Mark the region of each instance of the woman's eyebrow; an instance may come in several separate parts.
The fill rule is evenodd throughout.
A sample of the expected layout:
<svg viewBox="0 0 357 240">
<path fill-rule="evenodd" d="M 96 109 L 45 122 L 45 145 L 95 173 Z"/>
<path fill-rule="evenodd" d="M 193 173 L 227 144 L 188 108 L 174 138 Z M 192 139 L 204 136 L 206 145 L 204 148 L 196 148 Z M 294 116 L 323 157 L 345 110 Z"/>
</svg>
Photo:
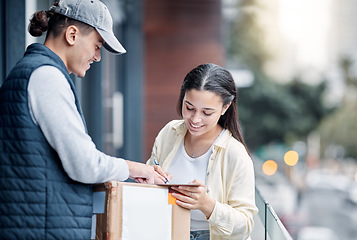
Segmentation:
<svg viewBox="0 0 357 240">
<path fill-rule="evenodd" d="M 185 103 L 190 104 L 188 105 L 195 106 L 193 104 L 186 100 L 185 99 Z"/>
<path fill-rule="evenodd" d="M 205 110 L 213 111 L 216 109 L 212 108 L 206 107 L 208 108 L 202 108 Z M 189 104 L 189 105 L 194 107 L 194 105 L 188 101 L 186 100 L 185 99 L 185 103 Z"/>
</svg>

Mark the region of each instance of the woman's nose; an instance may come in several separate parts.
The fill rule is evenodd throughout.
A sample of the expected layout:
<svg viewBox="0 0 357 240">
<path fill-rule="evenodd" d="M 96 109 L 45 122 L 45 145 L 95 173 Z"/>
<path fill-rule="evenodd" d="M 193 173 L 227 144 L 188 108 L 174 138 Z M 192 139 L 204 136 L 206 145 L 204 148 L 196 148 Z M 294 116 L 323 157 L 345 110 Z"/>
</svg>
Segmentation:
<svg viewBox="0 0 357 240">
<path fill-rule="evenodd" d="M 198 112 L 196 112 L 196 113 L 192 115 L 192 121 L 193 123 L 197 123 L 201 121 L 201 118 Z"/>
</svg>

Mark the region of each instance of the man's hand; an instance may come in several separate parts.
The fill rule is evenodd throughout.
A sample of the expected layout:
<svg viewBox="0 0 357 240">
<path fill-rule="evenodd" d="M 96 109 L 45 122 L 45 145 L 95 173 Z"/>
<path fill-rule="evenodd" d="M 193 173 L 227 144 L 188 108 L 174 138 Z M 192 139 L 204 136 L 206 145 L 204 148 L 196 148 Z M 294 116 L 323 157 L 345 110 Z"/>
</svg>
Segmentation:
<svg viewBox="0 0 357 240">
<path fill-rule="evenodd" d="M 128 163 L 129 171 L 129 178 L 133 179 L 137 182 L 150 184 L 154 184 L 155 175 L 156 175 L 154 168 L 151 166 L 140 163 L 127 160 L 126 161 L 127 165 Z"/>
</svg>

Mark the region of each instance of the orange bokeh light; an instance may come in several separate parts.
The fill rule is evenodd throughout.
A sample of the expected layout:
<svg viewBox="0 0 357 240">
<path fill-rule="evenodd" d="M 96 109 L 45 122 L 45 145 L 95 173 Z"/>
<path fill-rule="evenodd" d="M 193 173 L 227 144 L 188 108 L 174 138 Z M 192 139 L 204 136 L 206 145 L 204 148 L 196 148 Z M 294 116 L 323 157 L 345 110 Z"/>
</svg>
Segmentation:
<svg viewBox="0 0 357 240">
<path fill-rule="evenodd" d="M 295 151 L 291 150 L 285 153 L 287 154 L 284 155 L 284 159 L 285 163 L 289 166 L 293 166 L 297 164 L 299 157 L 298 153 Z"/>
<path fill-rule="evenodd" d="M 268 160 L 266 161 L 265 161 L 262 167 L 263 173 L 270 176 L 270 175 L 274 175 L 277 170 L 278 166 L 276 162 L 273 160 Z"/>
</svg>

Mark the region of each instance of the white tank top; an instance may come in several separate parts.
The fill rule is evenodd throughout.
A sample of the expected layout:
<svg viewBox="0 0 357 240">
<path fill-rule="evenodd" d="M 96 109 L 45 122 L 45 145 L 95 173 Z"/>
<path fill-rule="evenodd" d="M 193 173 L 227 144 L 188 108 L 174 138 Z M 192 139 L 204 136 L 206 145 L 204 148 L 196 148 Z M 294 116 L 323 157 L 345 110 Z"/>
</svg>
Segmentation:
<svg viewBox="0 0 357 240">
<path fill-rule="evenodd" d="M 170 183 L 188 183 L 196 179 L 201 181 L 206 184 L 206 177 L 207 169 L 209 158 L 212 153 L 212 148 L 214 144 L 224 131 L 224 129 L 212 145 L 208 151 L 204 154 L 196 158 L 190 157 L 186 152 L 184 146 L 184 139 L 182 142 L 168 170 L 168 171 L 173 177 Z M 199 210 L 191 210 L 191 231 L 205 230 L 209 230 L 209 224 L 204 214 Z"/>
</svg>

